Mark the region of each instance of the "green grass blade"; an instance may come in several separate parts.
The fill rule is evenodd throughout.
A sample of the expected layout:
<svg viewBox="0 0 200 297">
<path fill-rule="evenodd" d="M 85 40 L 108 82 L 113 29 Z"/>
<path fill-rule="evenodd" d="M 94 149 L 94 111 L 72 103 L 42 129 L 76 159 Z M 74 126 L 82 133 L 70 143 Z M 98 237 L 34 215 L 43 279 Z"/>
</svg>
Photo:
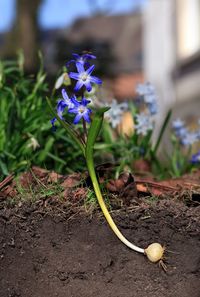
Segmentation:
<svg viewBox="0 0 200 297">
<path fill-rule="evenodd" d="M 153 149 L 153 153 L 156 154 L 160 144 L 165 131 L 169 121 L 171 117 L 172 111 L 171 109 L 170 109 L 167 114 L 164 121 L 159 134 L 158 137 L 158 138 L 155 145 Z"/>
</svg>

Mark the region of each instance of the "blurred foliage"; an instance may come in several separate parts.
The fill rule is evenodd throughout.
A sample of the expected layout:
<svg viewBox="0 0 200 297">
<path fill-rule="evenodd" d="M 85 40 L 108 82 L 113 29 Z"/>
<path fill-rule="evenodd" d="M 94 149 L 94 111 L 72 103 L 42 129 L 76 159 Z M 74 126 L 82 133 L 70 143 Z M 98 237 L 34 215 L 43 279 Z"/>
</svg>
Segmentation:
<svg viewBox="0 0 200 297">
<path fill-rule="evenodd" d="M 32 165 L 36 165 L 42 167 L 64 174 L 76 171 L 81 171 L 86 170 L 85 162 L 81 152 L 75 143 L 61 126 L 56 131 L 56 133 L 52 131 L 50 120 L 52 116 L 47 104 L 45 98 L 49 93 L 49 87 L 46 81 L 46 76 L 43 70 L 43 65 L 41 55 L 40 58 L 40 66 L 36 75 L 27 75 L 24 71 L 24 57 L 20 52 L 16 61 L 0 61 L 0 180 L 11 173 L 17 173 L 27 169 Z M 100 135 L 99 139 L 95 147 L 95 154 L 96 164 L 100 164 L 106 162 L 112 162 L 114 165 L 116 178 L 124 170 L 128 169 L 133 172 L 138 171 L 134 164 L 138 160 L 144 160 L 149 168 L 149 172 L 153 172 L 156 177 L 161 179 L 171 176 L 180 176 L 196 167 L 190 163 L 191 148 L 183 150 L 175 136 L 171 135 L 172 150 L 165 160 L 158 157 L 158 150 L 171 116 L 171 111 L 169 111 L 162 125 L 156 142 L 152 144 L 152 129 L 144 136 L 138 135 L 134 130 L 131 120 L 129 125 L 125 124 L 128 128 L 132 127 L 132 133 L 128 134 L 120 132 L 117 128 L 113 129 L 109 122 L 105 120 Z M 138 111 L 134 103 L 129 103 L 129 109 L 132 120 Z M 54 88 L 52 94 L 53 100 L 59 99 Z M 76 129 L 82 129 L 81 125 L 77 125 Z"/>
<path fill-rule="evenodd" d="M 135 132 L 127 134 L 119 132 L 119 126 L 114 130 L 109 123 L 105 119 L 101 133 L 101 138 L 95 146 L 96 150 L 95 156 L 99 163 L 103 162 L 112 162 L 115 166 L 114 171 L 116 179 L 122 171 L 127 170 L 133 173 L 148 174 L 152 175 L 158 179 L 164 179 L 173 177 L 179 177 L 200 167 L 200 162 L 193 164 L 191 162 L 192 150 L 192 146 L 184 147 L 173 133 L 171 131 L 169 142 L 171 146 L 170 150 L 165 150 L 162 144 L 162 154 L 159 150 L 165 132 L 168 127 L 171 118 L 172 110 L 169 110 L 162 124 L 156 140 L 152 141 L 153 130 L 151 130 L 145 135 L 139 135 Z M 131 112 L 133 118 L 138 111 L 131 102 L 129 104 L 129 109 Z M 126 120 L 126 129 L 130 128 L 131 123 L 129 124 Z"/>
<path fill-rule="evenodd" d="M 105 119 L 101 133 L 101 142 L 95 145 L 96 150 L 96 158 L 105 158 L 104 162 L 105 161 L 110 161 L 116 164 L 115 173 L 116 179 L 122 171 L 127 170 L 133 173 L 139 169 L 134 165 L 138 160 L 142 162 L 145 166 L 145 170 L 154 173 L 156 177 L 161 178 L 165 177 L 168 173 L 164 164 L 158 157 L 158 150 L 162 140 L 165 131 L 169 122 L 171 114 L 171 110 L 169 110 L 163 123 L 161 127 L 160 132 L 155 143 L 153 143 L 152 138 L 153 130 L 149 130 L 147 134 L 143 136 L 136 133 L 133 128 L 132 133 L 126 133 L 126 131 L 120 131 L 119 127 L 122 122 L 123 124 L 123 118 L 119 125 L 114 130 L 111 126 Z M 129 102 L 129 110 L 133 118 L 133 120 L 138 111 L 133 103 Z M 132 124 L 132 120 L 130 123 L 127 120 L 125 128 L 129 132 Z M 142 171 L 142 168 L 138 170 Z"/>
<path fill-rule="evenodd" d="M 24 74 L 24 62 L 23 55 L 19 54 L 17 61 L 0 61 L 0 176 L 1 180 L 5 176 L 13 172 L 18 172 L 25 169 L 33 164 L 60 172 L 65 173 L 78 170 L 82 170 L 84 162 L 81 157 L 81 152 L 77 149 L 75 144 L 66 135 L 65 130 L 60 127 L 56 133 L 51 132 L 51 126 L 50 122 L 51 116 L 46 103 L 45 97 L 47 93 L 48 89 L 43 70 L 42 58 L 40 68 L 36 76 Z"/>
</svg>

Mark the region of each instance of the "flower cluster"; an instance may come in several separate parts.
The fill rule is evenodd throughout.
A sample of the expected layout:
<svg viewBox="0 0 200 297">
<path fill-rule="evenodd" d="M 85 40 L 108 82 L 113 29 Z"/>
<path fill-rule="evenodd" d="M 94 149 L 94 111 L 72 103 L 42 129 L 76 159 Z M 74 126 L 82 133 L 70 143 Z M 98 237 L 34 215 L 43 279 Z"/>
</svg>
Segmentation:
<svg viewBox="0 0 200 297">
<path fill-rule="evenodd" d="M 128 103 L 126 102 L 121 103 L 117 103 L 116 99 L 113 99 L 111 103 L 109 104 L 108 102 L 107 106 L 111 108 L 105 113 L 105 117 L 111 125 L 114 130 L 121 121 L 123 113 L 128 110 Z"/>
<path fill-rule="evenodd" d="M 140 103 L 146 105 L 147 109 L 148 107 L 149 112 L 151 115 L 155 115 L 157 113 L 158 109 L 157 102 L 158 98 L 156 93 L 155 88 L 153 85 L 148 82 L 143 84 L 138 84 L 136 88 L 136 92 L 139 96 L 139 98 L 138 98 Z"/>
<path fill-rule="evenodd" d="M 139 113 L 141 114 L 136 114 L 135 119 L 136 119 L 136 123 L 138 124 L 135 125 L 136 133 L 139 135 L 143 135 L 143 136 L 147 135 L 148 131 L 149 131 L 153 130 L 153 124 L 152 120 L 149 116 L 144 113 Z"/>
<path fill-rule="evenodd" d="M 139 84 L 136 88 L 136 92 L 138 93 L 138 98 L 139 106 L 143 109 L 140 113 L 135 115 L 135 119 L 136 123 L 135 128 L 137 134 L 140 135 L 146 136 L 149 131 L 153 130 L 153 116 L 157 114 L 158 109 L 157 104 L 157 94 L 156 94 L 154 86 L 148 82 L 143 84 Z"/>
<path fill-rule="evenodd" d="M 74 119 L 73 123 L 76 124 L 82 119 L 90 124 L 90 115 L 92 111 L 88 106 L 91 100 L 87 100 L 83 94 L 81 98 L 77 99 L 75 94 L 81 89 L 87 90 L 89 93 L 92 89 L 92 84 L 96 84 L 100 85 L 102 82 L 100 79 L 92 75 L 95 67 L 94 65 L 90 65 L 89 61 L 97 58 L 93 55 L 89 54 L 77 55 L 79 54 L 73 54 L 73 59 L 68 62 L 67 65 L 68 67 L 72 63 L 75 65 L 77 72 L 69 72 L 68 77 L 76 81 L 76 83 L 74 88 L 74 92 L 70 97 L 64 88 L 62 90 L 62 99 L 59 99 L 57 103 L 57 113 L 60 119 L 64 120 L 63 116 L 63 112 L 67 109 L 68 113 L 72 113 L 76 115 Z M 55 130 L 55 125 L 56 118 L 53 118 L 51 121 L 53 127 Z M 57 86 L 60 86 L 60 81 L 62 85 L 64 77 L 66 77 L 66 73 L 65 76 L 62 76 Z M 81 93 L 84 94 L 84 92 Z"/>
<path fill-rule="evenodd" d="M 193 165 L 200 164 L 200 149 L 197 153 L 192 155 L 191 160 L 190 160 Z"/>
<path fill-rule="evenodd" d="M 172 128 L 174 131 L 175 136 L 176 136 L 182 146 L 191 148 L 193 145 L 194 144 L 200 141 L 200 129 L 196 129 L 195 131 L 190 131 L 187 126 L 186 128 L 185 122 L 178 118 L 172 122 Z M 193 154 L 190 160 L 191 164 L 194 165 L 200 164 L 200 151 L 196 152 L 198 153 Z M 198 122 L 198 123 L 200 127 L 200 119 Z"/>
<path fill-rule="evenodd" d="M 172 128 L 174 131 L 175 135 L 178 139 L 182 145 L 187 147 L 192 145 L 200 140 L 200 132 L 199 130 L 195 131 L 190 131 L 183 121 L 182 120 L 178 118 L 172 122 Z"/>
</svg>

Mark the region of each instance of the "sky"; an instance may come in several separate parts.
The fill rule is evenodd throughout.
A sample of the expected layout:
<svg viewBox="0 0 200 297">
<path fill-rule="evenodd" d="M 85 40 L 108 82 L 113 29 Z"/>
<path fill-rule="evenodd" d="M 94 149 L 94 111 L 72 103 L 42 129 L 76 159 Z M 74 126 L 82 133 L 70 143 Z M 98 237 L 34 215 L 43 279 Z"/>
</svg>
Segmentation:
<svg viewBox="0 0 200 297">
<path fill-rule="evenodd" d="M 109 14 L 114 14 L 127 13 L 139 7 L 142 7 L 149 0 L 44 0 L 39 11 L 39 23 L 42 28 L 47 29 L 54 28 L 58 28 L 71 25 L 78 17 L 82 17 L 91 16 L 95 8 L 95 2 L 99 9 L 103 10 L 104 12 L 107 7 Z M 15 0 L 0 0 L 0 32 L 7 31 L 10 29 L 13 23 L 15 15 Z M 93 2 L 93 6 L 89 5 Z M 33 0 L 26 0 L 29 1 L 35 1 Z"/>
</svg>

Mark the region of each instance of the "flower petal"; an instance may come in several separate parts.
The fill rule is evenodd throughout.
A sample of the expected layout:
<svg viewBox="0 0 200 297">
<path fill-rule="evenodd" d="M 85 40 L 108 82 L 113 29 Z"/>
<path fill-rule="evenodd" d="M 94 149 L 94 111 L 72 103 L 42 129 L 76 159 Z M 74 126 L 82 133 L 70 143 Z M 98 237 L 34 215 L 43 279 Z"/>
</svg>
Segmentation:
<svg viewBox="0 0 200 297">
<path fill-rule="evenodd" d="M 71 78 L 77 80 L 79 80 L 80 76 L 80 74 L 79 73 L 71 72 L 69 74 L 70 79 Z"/>
<path fill-rule="evenodd" d="M 81 103 L 81 104 L 85 106 L 91 102 L 92 101 L 88 100 L 84 97 L 83 96 Z"/>
<path fill-rule="evenodd" d="M 74 119 L 73 123 L 76 124 L 78 123 L 83 116 L 83 114 L 77 114 L 75 118 Z"/>
<path fill-rule="evenodd" d="M 92 89 L 92 87 L 90 81 L 86 81 L 85 84 L 86 89 L 89 93 Z"/>
<path fill-rule="evenodd" d="M 75 53 L 72 53 L 72 55 L 76 60 L 80 58 L 80 55 Z"/>
<path fill-rule="evenodd" d="M 52 125 L 52 131 L 55 132 L 56 130 L 56 128 L 55 123 L 57 119 L 56 118 L 55 116 L 54 118 L 50 120 L 50 121 Z"/>
<path fill-rule="evenodd" d="M 84 84 L 83 81 L 78 80 L 74 89 L 74 91 L 77 91 L 75 92 L 79 91 Z"/>
<path fill-rule="evenodd" d="M 77 62 L 76 65 L 77 70 L 79 74 L 85 72 L 85 70 L 83 64 L 79 62 Z"/>
<path fill-rule="evenodd" d="M 64 81 L 64 73 L 58 77 L 55 84 L 55 89 L 59 89 L 62 85 Z"/>
<path fill-rule="evenodd" d="M 63 119 L 62 115 L 64 110 L 67 105 L 64 101 L 65 100 L 59 100 L 58 104 L 57 105 L 57 113 L 60 118 Z"/>
<path fill-rule="evenodd" d="M 95 56 L 91 54 L 84 54 L 83 57 L 85 60 L 96 59 L 96 56 Z"/>
<path fill-rule="evenodd" d="M 89 117 L 90 113 L 88 109 L 88 112 L 85 113 L 84 112 L 83 117 L 86 122 L 90 123 L 90 115 Z"/>
<path fill-rule="evenodd" d="M 69 67 L 71 63 L 75 63 L 77 61 L 73 59 L 71 60 L 66 63 L 66 67 L 68 68 Z"/>
<path fill-rule="evenodd" d="M 102 84 L 102 80 L 94 76 L 91 76 L 90 79 L 91 82 L 94 83 L 98 84 Z"/>
<path fill-rule="evenodd" d="M 67 101 L 70 100 L 65 89 L 62 89 L 62 92 L 61 90 L 63 98 Z"/>
<path fill-rule="evenodd" d="M 89 67 L 86 71 L 87 74 L 91 74 L 93 71 L 95 67 L 94 65 L 93 65 Z"/>
<path fill-rule="evenodd" d="M 76 100 L 76 98 L 74 95 L 72 98 L 71 96 L 71 101 L 74 105 L 74 106 L 78 107 L 80 104 L 80 102 Z"/>
<path fill-rule="evenodd" d="M 68 109 L 68 113 L 77 113 L 78 111 L 77 112 L 77 107 L 73 107 L 75 108 L 70 108 Z"/>
</svg>

